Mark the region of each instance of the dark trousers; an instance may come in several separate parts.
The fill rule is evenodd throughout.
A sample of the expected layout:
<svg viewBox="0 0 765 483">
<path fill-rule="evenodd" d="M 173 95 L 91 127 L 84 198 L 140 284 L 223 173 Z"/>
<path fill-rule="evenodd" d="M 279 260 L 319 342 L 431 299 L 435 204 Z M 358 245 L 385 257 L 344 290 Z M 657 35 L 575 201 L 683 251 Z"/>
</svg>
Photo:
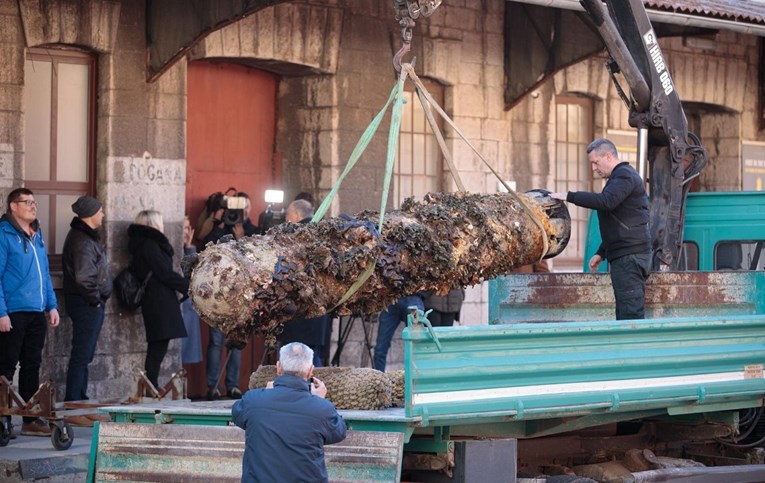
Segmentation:
<svg viewBox="0 0 765 483">
<path fill-rule="evenodd" d="M 457 316 L 458 312 L 443 312 L 433 309 L 427 317 L 429 321 L 434 328 L 439 326 L 444 327 L 449 326 L 449 327 L 453 326 Z"/>
<path fill-rule="evenodd" d="M 11 321 L 12 329 L 8 332 L 0 332 L 0 373 L 12 382 L 17 364 L 20 364 L 18 394 L 27 402 L 39 389 L 39 372 L 47 328 L 47 321 L 43 312 L 17 312 L 8 314 Z M 35 421 L 35 417 L 24 417 L 22 421 L 27 422 Z"/>
<path fill-rule="evenodd" d="M 65 299 L 67 311 L 72 321 L 72 338 L 71 351 L 67 374 L 65 401 L 88 400 L 87 392 L 88 384 L 88 365 L 93 361 L 97 343 L 104 319 L 104 307 L 93 307 L 81 296 L 74 294 L 66 294 Z"/>
<path fill-rule="evenodd" d="M 207 350 L 207 362 L 206 366 L 207 384 L 209 389 L 215 388 L 221 373 L 221 367 L 222 353 L 225 342 L 225 334 L 217 328 L 209 326 L 209 338 Z M 225 384 L 228 391 L 238 386 L 241 360 L 241 351 L 237 349 L 227 349 L 231 354 L 226 365 L 226 369 Z"/>
<path fill-rule="evenodd" d="M 378 323 L 378 330 L 374 353 L 373 364 L 375 369 L 384 372 L 386 366 L 387 356 L 391 343 L 393 337 L 399 324 L 403 321 L 407 321 L 407 316 L 410 312 L 408 306 L 415 306 L 422 310 L 424 309 L 422 297 L 417 295 L 403 297 L 379 314 Z"/>
<path fill-rule="evenodd" d="M 641 254 L 626 255 L 613 260 L 609 260 L 612 283 L 616 304 L 616 320 L 644 319 L 645 291 L 646 280 L 650 274 L 651 262 L 651 252 Z"/>
<path fill-rule="evenodd" d="M 147 352 L 145 362 L 145 369 L 147 377 L 154 387 L 159 390 L 158 380 L 161 364 L 167 352 L 170 339 L 148 342 Z"/>
</svg>

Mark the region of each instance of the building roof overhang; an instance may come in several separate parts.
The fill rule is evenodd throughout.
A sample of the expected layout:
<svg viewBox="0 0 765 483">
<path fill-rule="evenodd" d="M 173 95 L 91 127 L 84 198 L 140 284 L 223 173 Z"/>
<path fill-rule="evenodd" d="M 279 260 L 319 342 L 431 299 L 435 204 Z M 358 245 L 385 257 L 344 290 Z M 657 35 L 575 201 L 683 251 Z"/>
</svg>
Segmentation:
<svg viewBox="0 0 765 483">
<path fill-rule="evenodd" d="M 604 50 L 603 42 L 595 30 L 589 17 L 578 0 L 507 0 L 504 31 L 510 31 L 514 34 L 505 38 L 505 70 L 507 82 L 505 88 L 505 106 L 510 108 L 558 71 Z M 765 36 L 765 0 L 642 0 L 649 18 L 657 35 L 661 37 L 710 35 L 722 30 L 732 31 L 747 35 Z"/>
<path fill-rule="evenodd" d="M 511 80 L 506 88 L 505 96 L 506 106 L 511 106 L 550 75 L 603 49 L 602 42 L 589 26 L 584 10 L 578 0 L 507 0 L 506 31 L 511 24 L 513 35 L 505 39 L 506 72 Z M 288 0 L 198 0 L 191 2 L 184 0 L 146 0 L 147 76 L 149 81 L 155 80 L 176 61 L 210 33 L 261 9 L 283 3 Z M 729 30 L 751 35 L 765 36 L 765 0 L 642 0 L 658 36 L 708 34 L 718 30 Z M 441 8 L 448 8 L 449 0 L 445 0 Z"/>
<path fill-rule="evenodd" d="M 765 1 L 758 0 L 642 0 L 651 21 L 655 23 L 720 30 L 729 30 L 752 35 L 765 36 Z M 510 3 L 521 3 L 584 12 L 584 9 L 578 0 L 506 0 Z"/>
</svg>

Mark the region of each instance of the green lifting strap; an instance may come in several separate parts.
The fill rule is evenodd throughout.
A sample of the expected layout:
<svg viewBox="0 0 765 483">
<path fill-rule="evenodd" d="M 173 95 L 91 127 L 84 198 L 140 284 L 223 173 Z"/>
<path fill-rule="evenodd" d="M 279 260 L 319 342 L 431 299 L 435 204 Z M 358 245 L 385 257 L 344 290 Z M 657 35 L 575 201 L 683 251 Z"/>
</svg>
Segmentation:
<svg viewBox="0 0 765 483">
<path fill-rule="evenodd" d="M 398 143 L 401 120 L 401 116 L 404 100 L 402 95 L 404 90 L 404 83 L 407 76 L 407 71 L 402 69 L 398 80 L 385 104 L 366 129 L 353 150 L 346 166 L 328 195 L 323 201 L 311 220 L 313 223 L 321 220 L 328 210 L 332 201 L 345 177 L 355 165 L 375 134 L 389 105 L 393 104 L 391 122 L 389 132 L 385 177 L 382 195 L 379 219 L 378 232 L 382 233 L 385 212 Z M 369 261 L 365 270 L 329 312 L 346 302 L 369 278 L 373 274 L 377 259 Z"/>
</svg>

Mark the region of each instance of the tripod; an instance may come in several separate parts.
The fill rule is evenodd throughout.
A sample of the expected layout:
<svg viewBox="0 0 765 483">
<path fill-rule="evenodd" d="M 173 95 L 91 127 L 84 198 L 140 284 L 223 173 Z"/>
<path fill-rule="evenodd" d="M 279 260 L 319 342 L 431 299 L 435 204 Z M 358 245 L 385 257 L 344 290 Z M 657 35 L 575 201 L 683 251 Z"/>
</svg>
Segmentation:
<svg viewBox="0 0 765 483">
<path fill-rule="evenodd" d="M 330 366 L 340 366 L 340 360 L 342 352 L 354 325 L 357 320 L 360 320 L 364 336 L 362 357 L 359 366 L 364 367 L 371 365 L 373 358 L 373 354 L 372 350 L 374 346 L 371 341 L 372 331 L 369 326 L 377 321 L 377 314 L 353 314 L 349 316 L 340 316 L 338 319 L 339 323 L 338 328 L 338 337 L 337 348 L 331 360 Z"/>
</svg>

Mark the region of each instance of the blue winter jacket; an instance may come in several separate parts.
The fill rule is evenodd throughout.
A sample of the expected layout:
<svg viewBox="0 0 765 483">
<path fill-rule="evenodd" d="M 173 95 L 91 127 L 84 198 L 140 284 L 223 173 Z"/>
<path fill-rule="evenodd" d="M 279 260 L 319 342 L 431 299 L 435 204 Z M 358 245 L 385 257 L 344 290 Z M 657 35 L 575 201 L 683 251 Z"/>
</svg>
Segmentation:
<svg viewBox="0 0 765 483">
<path fill-rule="evenodd" d="M 13 218 L 6 214 L 0 218 L 0 316 L 5 316 L 10 313 L 21 312 L 39 312 L 52 310 L 58 306 L 50 277 L 48 261 L 45 244 L 37 220 L 33 223 L 32 227 L 36 232 L 31 236 L 21 230 Z"/>
<path fill-rule="evenodd" d="M 331 402 L 310 393 L 308 382 L 300 377 L 285 374 L 276 378 L 273 389 L 255 389 L 247 391 L 232 407 L 233 423 L 245 430 L 245 452 L 243 463 L 242 481 L 249 483 L 313 483 L 328 482 L 324 456 L 324 445 L 343 441 L 346 435 L 346 424 Z"/>
</svg>

